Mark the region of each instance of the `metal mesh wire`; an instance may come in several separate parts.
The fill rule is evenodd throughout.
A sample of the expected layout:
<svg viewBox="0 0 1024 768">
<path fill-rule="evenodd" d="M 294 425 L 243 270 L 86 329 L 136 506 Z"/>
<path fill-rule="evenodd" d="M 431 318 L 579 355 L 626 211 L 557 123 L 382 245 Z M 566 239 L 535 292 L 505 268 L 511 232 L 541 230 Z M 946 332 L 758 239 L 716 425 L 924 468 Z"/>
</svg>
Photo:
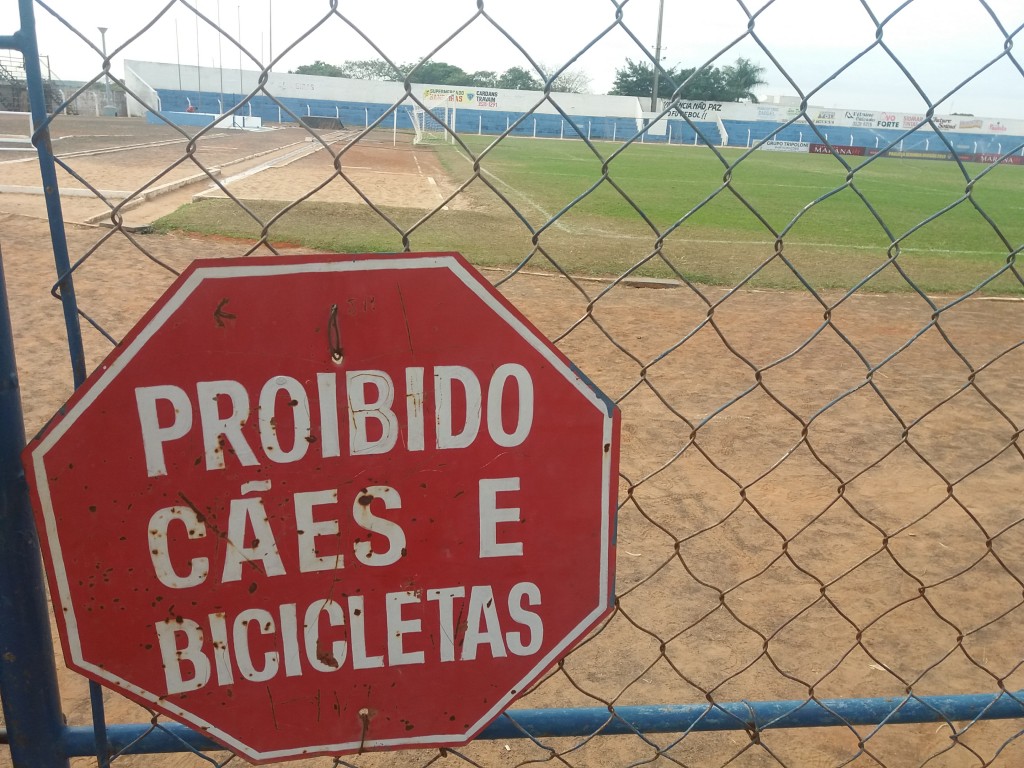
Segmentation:
<svg viewBox="0 0 1024 768">
<path fill-rule="evenodd" d="M 206 6 L 174 1 L 155 9 L 147 26 L 121 32 L 106 61 L 90 34 L 67 21 L 67 11 L 39 0 L 36 15 L 56 18 L 96 55 L 95 77 L 67 102 L 105 82 L 142 100 L 109 66 L 113 56 L 133 56 L 153 29 L 168 35 L 172 18 L 195 19 L 261 74 L 261 85 L 232 108 L 241 115 L 256 96 L 278 105 L 297 143 L 308 140 L 321 150 L 302 162 L 315 180 L 287 201 L 261 199 L 221 168 L 220 129 L 164 125 L 146 155 L 161 164 L 114 197 L 88 154 L 54 149 L 67 186 L 87 190 L 96 226 L 66 226 L 90 369 L 199 250 L 212 255 L 255 255 L 286 250 L 291 217 L 330 215 L 325 193 L 340 188 L 378 235 L 367 250 L 460 249 L 621 406 L 623 418 L 616 609 L 611 619 L 519 702 L 524 707 L 606 707 L 612 721 L 622 705 L 695 703 L 715 714 L 721 702 L 784 700 L 822 704 L 836 698 L 889 696 L 912 703 L 924 696 L 967 693 L 1015 695 L 1021 685 L 1024 585 L 1021 576 L 1022 407 L 1016 382 L 1024 368 L 1020 226 L 986 192 L 988 182 L 1018 170 L 995 163 L 948 162 L 948 185 L 927 210 L 909 211 L 884 185 L 898 183 L 899 167 L 834 153 L 825 191 L 814 189 L 797 210 L 779 211 L 771 192 L 747 175 L 756 149 L 725 150 L 707 139 L 678 151 L 700 153 L 717 169 L 683 192 L 672 214 L 649 212 L 647 191 L 618 169 L 647 149 L 643 132 L 598 143 L 550 89 L 536 100 L 553 106 L 588 152 L 588 183 L 552 210 L 535 190 L 506 182 L 500 164 L 504 144 L 536 114 L 532 110 L 485 142 L 453 132 L 443 147 L 412 149 L 407 135 L 392 151 L 436 158 L 437 198 L 407 208 L 389 202 L 387 177 L 372 184 L 355 167 L 360 150 L 390 148 L 392 122 L 412 105 L 430 109 L 411 92 L 417 71 L 405 72 L 405 96 L 366 124 L 330 132 L 313 129 L 265 84 L 275 63 L 318 33 L 358 38 L 398 71 L 401 55 L 340 2 L 320 3 L 318 21 L 269 61 L 239 42 Z M 1020 763 L 1020 723 L 1015 721 L 940 721 L 929 725 L 854 724 L 812 730 L 741 726 L 737 730 L 545 739 L 479 741 L 461 749 L 346 757 L 334 765 L 520 765 L 544 761 L 562 765 L 1010 766 Z M 753 50 L 785 79 L 803 104 L 787 122 L 827 145 L 827 132 L 807 106 L 867 57 L 886 57 L 918 94 L 922 120 L 954 156 L 958 153 L 936 115 L 995 66 L 1024 83 L 1013 49 L 1021 15 L 980 0 L 957 4 L 995 40 L 989 60 L 971 63 L 946 90 L 932 91 L 883 34 L 924 0 L 891 7 L 863 0 L 850 24 L 864 40 L 859 54 L 810 80 L 789 72 L 772 39 L 760 32 L 776 8 L 735 1 L 735 22 L 708 67 Z M 198 173 L 219 205 L 241 212 L 233 239 L 153 232 L 145 226 L 147 192 Z M 444 59 L 447 47 L 485 27 L 520 52 L 523 66 L 540 74 L 552 53 L 519 45 L 516 8 L 484 1 L 436 6 L 451 28 L 426 58 Z M 915 247 L 924 233 L 968 220 L 985 222 L 987 254 L 968 261 L 968 289 L 936 287 L 929 254 Z M 586 4 L 579 25 L 593 34 L 548 75 L 586 63 L 610 37 L 631 39 L 637 59 L 654 61 L 648 30 L 633 27 L 634 0 Z M 856 198 L 876 244 L 857 248 L 819 242 L 811 223 L 827 218 L 836 199 Z M 626 203 L 630 215 L 618 232 L 595 231 L 590 206 L 610 196 Z M 24 387 L 29 426 L 37 428 L 58 403 L 32 394 L 39 377 L 26 372 Z M 742 228 L 712 235 L 699 226 L 708 209 L 733 209 Z M 106 693 L 110 720 L 163 722 Z M 460 229 L 458 216 L 481 212 L 465 221 L 501 227 L 490 242 Z M 191 753 L 174 764 L 243 764 L 225 753 Z M 74 683 L 65 694 L 71 721 L 88 722 L 88 711 Z M 636 288 L 636 279 L 652 275 L 676 281 L 672 289 Z M 113 756 L 116 764 L 155 763 L 160 757 Z M 62 116 L 49 126 L 56 137 L 75 128 Z M 75 200 L 65 203 L 69 221 L 82 221 Z M 46 349 L 50 377 L 60 350 Z M 699 137 L 700 121 L 683 119 Z M 490 259 L 498 239 L 504 257 Z"/>
</svg>

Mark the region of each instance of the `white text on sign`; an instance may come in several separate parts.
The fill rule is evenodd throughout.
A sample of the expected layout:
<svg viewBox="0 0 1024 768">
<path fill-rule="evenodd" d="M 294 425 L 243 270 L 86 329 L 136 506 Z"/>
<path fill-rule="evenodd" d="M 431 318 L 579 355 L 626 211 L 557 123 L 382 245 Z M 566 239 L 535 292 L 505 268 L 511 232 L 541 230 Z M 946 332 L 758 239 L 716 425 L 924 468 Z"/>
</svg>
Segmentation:
<svg viewBox="0 0 1024 768">
<path fill-rule="evenodd" d="M 363 595 L 351 595 L 340 602 L 329 597 L 301 607 L 289 602 L 272 611 L 261 608 L 248 608 L 230 617 L 224 613 L 208 614 L 203 624 L 192 619 L 170 619 L 157 623 L 156 628 L 169 694 L 198 690 L 213 682 L 222 686 L 236 683 L 235 667 L 243 679 L 260 683 L 281 675 L 294 678 L 310 670 L 327 673 L 345 669 L 360 670 L 437 662 L 474 661 L 481 647 L 486 647 L 491 657 L 528 656 L 538 652 L 543 640 L 543 624 L 539 615 L 529 608 L 541 604 L 540 589 L 532 582 L 520 582 L 512 586 L 500 612 L 493 589 L 489 585 L 456 586 L 386 593 L 376 605 L 368 606 Z M 381 623 L 383 613 L 387 640 L 378 648 L 368 647 L 366 624 Z M 433 658 L 427 659 L 425 650 L 409 650 L 407 642 L 425 633 L 438 641 L 427 644 Z M 416 619 L 405 614 L 407 606 L 425 606 Z"/>
<path fill-rule="evenodd" d="M 492 658 L 533 655 L 540 649 L 544 630 L 542 618 L 530 608 L 541 604 L 541 590 L 532 581 L 513 584 L 498 610 L 499 596 L 491 585 L 458 586 L 388 592 L 369 618 L 364 595 L 350 595 L 340 602 L 328 597 L 303 608 L 301 625 L 298 605 L 289 602 L 272 610 L 249 608 L 230 618 L 223 612 L 209 614 L 203 623 L 180 615 L 155 624 L 168 693 L 188 692 L 211 684 L 235 684 L 235 668 L 243 679 L 260 683 L 281 674 L 294 677 L 307 671 L 332 672 L 348 664 L 353 670 L 427 663 L 425 651 L 407 649 L 406 642 L 426 632 L 438 662 L 474 661 L 483 645 Z M 149 522 L 150 557 L 158 579 L 173 590 L 201 587 L 211 575 L 211 556 L 170 551 L 171 525 L 184 526 L 188 540 L 179 545 L 199 549 L 205 540 L 215 547 L 217 539 L 194 509 L 186 505 L 158 509 Z M 261 497 L 234 499 L 230 506 L 226 551 L 220 576 L 221 583 L 241 580 L 243 563 L 269 577 L 284 576 L 288 571 Z M 388 511 L 401 510 L 401 495 L 392 487 L 374 486 L 361 490 L 352 504 L 352 520 L 361 530 L 382 536 L 388 545 L 379 552 L 367 541 L 356 540 L 353 553 L 360 566 L 390 566 L 406 554 L 406 536 L 400 524 L 371 512 L 372 502 L 380 499 Z M 314 507 L 338 504 L 337 489 L 294 494 L 293 502 L 298 550 L 296 566 L 301 573 L 345 568 L 344 552 L 328 557 L 319 554 L 318 539 L 336 539 L 342 527 L 339 518 L 316 519 Z M 479 558 L 522 556 L 523 544 L 498 535 L 499 524 L 519 522 L 519 508 L 498 506 L 498 493 L 518 491 L 520 478 L 494 478 L 479 481 Z M 381 613 L 386 627 L 386 647 L 370 649 L 367 642 L 366 621 L 381 621 Z M 252 490 L 270 491 L 270 482 L 256 482 Z M 418 606 L 417 617 L 405 615 L 405 606 Z M 347 639 L 337 636 L 342 626 Z"/>
<path fill-rule="evenodd" d="M 165 446 L 190 434 L 198 424 L 200 430 L 207 470 L 225 469 L 225 448 L 229 448 L 244 467 L 261 465 L 256 451 L 242 432 L 255 402 L 258 406 L 259 449 L 269 461 L 280 464 L 296 462 L 304 458 L 315 443 L 324 459 L 342 456 L 341 424 L 347 426 L 347 456 L 385 454 L 397 448 L 403 430 L 405 451 L 424 451 L 426 443 L 425 385 L 426 368 L 412 367 L 403 370 L 404 393 L 396 390 L 395 377 L 383 370 L 357 370 L 345 372 L 345 420 L 339 418 L 338 374 L 318 372 L 312 393 L 298 379 L 283 375 L 273 376 L 255 393 L 250 393 L 240 381 L 224 380 L 197 382 L 194 393 L 170 384 L 136 388 L 135 393 L 148 477 L 168 475 Z M 469 368 L 462 366 L 439 366 L 432 368 L 434 445 L 438 449 L 468 448 L 484 433 L 497 445 L 509 449 L 522 444 L 530 434 L 534 411 L 534 387 L 529 373 L 521 364 L 501 364 L 485 383 Z M 278 415 L 281 407 L 289 408 L 293 435 L 281 436 Z M 312 440 L 311 405 L 316 401 L 320 416 L 319 437 Z M 514 397 L 514 417 L 508 425 L 503 417 L 503 403 Z M 459 424 L 455 413 L 456 387 L 465 405 L 465 415 Z M 395 406 L 404 400 L 405 408 Z"/>
<path fill-rule="evenodd" d="M 169 384 L 136 388 L 135 396 L 148 477 L 167 476 L 178 464 L 168 461 L 168 451 L 181 439 L 200 440 L 207 471 L 226 469 L 225 453 L 233 454 L 242 467 L 298 462 L 315 449 L 321 458 L 372 456 L 397 450 L 424 451 L 429 441 L 438 450 L 467 448 L 483 438 L 504 449 L 520 446 L 528 437 L 534 420 L 534 385 L 526 368 L 510 363 L 498 366 L 490 376 L 480 376 L 464 366 L 409 367 L 393 373 L 373 369 L 320 373 L 305 383 L 286 375 L 271 376 L 257 391 L 229 379 L 196 382 L 193 390 Z M 424 663 L 474 661 L 482 648 L 492 658 L 533 655 L 540 649 L 544 634 L 539 587 L 524 580 L 502 590 L 488 584 L 396 589 L 376 597 L 361 595 L 329 596 L 306 605 L 290 603 L 189 617 L 175 616 L 154 624 L 169 695 L 215 685 L 348 668 L 356 670 Z M 205 517 L 189 504 L 161 508 L 150 516 L 148 546 L 155 575 L 166 588 L 182 590 L 240 581 L 249 566 L 266 578 L 321 571 L 394 565 L 408 554 L 400 491 L 384 484 L 363 488 L 349 504 L 339 499 L 339 488 L 294 492 L 287 500 L 293 519 L 283 526 L 268 515 L 259 492 L 270 491 L 271 480 L 256 480 L 242 485 L 240 496 L 228 502 L 226 531 L 210 531 Z M 478 479 L 479 560 L 522 556 L 525 549 L 507 524 L 520 523 L 520 509 L 509 500 L 521 489 L 519 476 Z M 344 552 L 338 543 L 348 525 L 360 533 Z M 372 647 L 373 628 L 386 627 L 381 648 Z M 292 531 L 294 546 L 281 547 L 282 530 Z M 243 432 L 253 410 L 257 415 L 254 433 Z"/>
</svg>

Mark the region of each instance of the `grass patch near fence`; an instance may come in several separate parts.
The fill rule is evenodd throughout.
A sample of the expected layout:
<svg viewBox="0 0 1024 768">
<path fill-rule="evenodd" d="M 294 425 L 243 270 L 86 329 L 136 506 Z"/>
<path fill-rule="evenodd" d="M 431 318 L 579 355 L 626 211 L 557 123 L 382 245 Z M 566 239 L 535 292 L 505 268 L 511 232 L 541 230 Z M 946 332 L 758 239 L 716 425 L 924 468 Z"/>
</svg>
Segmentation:
<svg viewBox="0 0 1024 768">
<path fill-rule="evenodd" d="M 1024 241 L 1024 167 L 1000 166 L 980 176 L 987 166 L 966 165 L 969 178 L 952 162 L 881 158 L 849 158 L 853 171 L 829 156 L 727 150 L 718 155 L 706 148 L 634 145 L 615 156 L 616 144 L 598 144 L 599 158 L 580 141 L 507 139 L 489 149 L 488 137 L 468 137 L 467 147 L 480 158 L 481 175 L 462 193 L 470 205 L 438 211 L 409 234 L 412 250 L 459 250 L 477 265 L 511 267 L 526 261 L 531 269 L 562 269 L 577 274 L 615 276 L 635 267 L 638 274 L 660 277 L 682 276 L 702 284 L 733 285 L 754 273 L 751 286 L 773 288 L 847 289 L 869 279 L 864 290 L 879 292 L 912 290 L 890 259 L 892 239 L 900 240 L 899 267 L 925 292 L 956 294 L 973 289 L 1006 265 L 1008 249 L 999 233 L 1015 248 Z M 403 236 L 365 204 L 308 202 L 300 204 L 273 223 L 270 240 L 337 252 L 388 252 L 404 250 Z M 193 203 L 156 222 L 156 230 L 257 238 L 261 227 L 228 199 Z M 416 152 L 436 152 L 453 186 L 473 176 L 473 162 L 460 147 L 444 145 Z M 415 226 L 429 208 L 389 207 L 381 210 L 404 231 Z M 1024 294 L 1015 276 L 1004 274 L 986 287 L 987 293 Z M 283 208 L 280 202 L 249 200 L 245 201 L 265 221 Z M 660 253 L 653 253 L 658 232 L 666 234 Z M 776 234 L 783 234 L 783 249 L 776 253 Z"/>
</svg>

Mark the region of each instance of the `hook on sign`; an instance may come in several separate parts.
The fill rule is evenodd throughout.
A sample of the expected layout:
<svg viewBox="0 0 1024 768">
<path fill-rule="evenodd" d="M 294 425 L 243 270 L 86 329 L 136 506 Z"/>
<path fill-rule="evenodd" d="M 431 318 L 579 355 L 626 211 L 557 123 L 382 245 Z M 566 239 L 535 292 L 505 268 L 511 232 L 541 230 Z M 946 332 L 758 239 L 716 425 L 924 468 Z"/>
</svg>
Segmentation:
<svg viewBox="0 0 1024 768">
<path fill-rule="evenodd" d="M 330 309 L 328 327 L 328 338 L 329 348 L 332 360 L 339 364 L 343 358 L 343 349 L 341 341 L 341 335 L 338 317 L 338 304 L 332 304 Z"/>
</svg>

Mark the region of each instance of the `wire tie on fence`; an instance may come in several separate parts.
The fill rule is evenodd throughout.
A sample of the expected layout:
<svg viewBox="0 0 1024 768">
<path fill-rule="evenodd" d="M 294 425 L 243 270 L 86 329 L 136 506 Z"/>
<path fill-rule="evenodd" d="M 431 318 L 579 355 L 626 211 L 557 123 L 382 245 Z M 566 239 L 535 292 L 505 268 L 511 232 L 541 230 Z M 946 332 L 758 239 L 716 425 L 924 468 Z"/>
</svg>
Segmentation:
<svg viewBox="0 0 1024 768">
<path fill-rule="evenodd" d="M 760 729 L 757 720 L 757 716 L 751 704 L 745 699 L 740 702 L 747 708 L 749 719 L 745 724 L 745 728 L 752 743 L 756 744 L 760 743 L 759 734 Z"/>
<path fill-rule="evenodd" d="M 341 342 L 340 326 L 338 320 L 338 304 L 332 304 L 330 309 L 328 327 L 328 335 L 329 347 L 332 359 L 337 363 L 341 362 L 343 358 L 343 348 Z"/>
</svg>

